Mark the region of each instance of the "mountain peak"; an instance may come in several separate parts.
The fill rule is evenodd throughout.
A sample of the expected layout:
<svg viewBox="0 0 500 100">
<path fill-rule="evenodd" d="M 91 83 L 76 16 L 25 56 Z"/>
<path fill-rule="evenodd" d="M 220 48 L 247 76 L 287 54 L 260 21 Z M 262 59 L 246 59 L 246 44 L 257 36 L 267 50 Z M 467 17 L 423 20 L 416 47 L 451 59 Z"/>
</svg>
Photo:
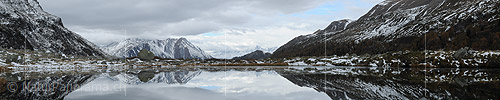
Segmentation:
<svg viewBox="0 0 500 100">
<path fill-rule="evenodd" d="M 271 53 L 265 53 L 261 50 L 258 50 L 254 51 L 248 54 L 244 55 L 240 57 L 234 57 L 233 59 L 238 60 L 242 60 L 246 59 L 244 60 L 257 59 L 262 59 L 269 58 L 271 55 Z"/>
<path fill-rule="evenodd" d="M 385 0 L 377 4 L 377 6 L 385 6 L 389 4 L 390 3 L 391 3 L 395 1 L 400 1 L 398 0 Z"/>
<path fill-rule="evenodd" d="M 186 38 L 180 37 L 182 38 L 178 38 L 177 41 L 180 42 L 189 42 Z"/>
<path fill-rule="evenodd" d="M 324 33 L 334 32 L 341 31 L 347 28 L 347 25 L 353 20 L 347 19 L 341 19 L 343 20 L 334 21 L 328 26 L 324 29 Z"/>
<path fill-rule="evenodd" d="M 251 53 L 265 53 L 261 50 L 257 50 L 253 52 Z"/>
<path fill-rule="evenodd" d="M 257 50 L 260 50 L 266 53 L 271 53 L 275 51 L 278 47 L 270 47 L 268 48 L 257 45 L 255 46 L 251 46 L 246 48 L 242 50 L 238 50 L 232 49 L 224 50 L 214 51 L 210 52 L 211 55 L 216 58 L 230 59 L 236 57 L 240 56 L 253 52 Z"/>
<path fill-rule="evenodd" d="M 157 56 L 164 58 L 185 59 L 207 59 L 212 58 L 211 56 L 207 54 L 202 50 L 199 47 L 195 46 L 189 42 L 186 38 L 170 38 L 162 40 L 141 39 L 137 38 L 130 38 L 117 43 L 113 43 L 105 47 L 103 47 L 103 50 L 109 54 L 118 57 L 130 57 L 137 56 L 140 50 L 145 49 L 146 49 L 152 52 Z"/>
<path fill-rule="evenodd" d="M 23 49 L 38 50 L 54 52 L 61 53 L 69 55 L 90 56 L 97 56 L 104 57 L 105 53 L 100 50 L 96 45 L 85 39 L 79 35 L 69 30 L 63 26 L 61 18 L 45 12 L 39 4 L 37 0 L 0 0 L 0 16 L 2 16 L 0 23 L 0 37 L 7 37 L 5 38 L 0 38 L 0 47 L 2 48 Z"/>
</svg>

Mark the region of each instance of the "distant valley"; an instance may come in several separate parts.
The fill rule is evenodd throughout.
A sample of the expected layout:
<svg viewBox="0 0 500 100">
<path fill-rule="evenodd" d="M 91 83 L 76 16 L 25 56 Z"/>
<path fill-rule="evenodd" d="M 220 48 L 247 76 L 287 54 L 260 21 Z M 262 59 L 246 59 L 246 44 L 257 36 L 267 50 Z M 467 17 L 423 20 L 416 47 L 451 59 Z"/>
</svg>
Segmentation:
<svg viewBox="0 0 500 100">
<path fill-rule="evenodd" d="M 112 58 L 117 61 L 111 64 L 129 64 L 177 66 L 199 65 L 203 66 L 220 65 L 225 65 L 229 62 L 235 65 L 252 65 L 252 63 L 258 63 L 262 65 L 293 65 L 304 66 L 308 65 L 321 66 L 377 66 L 406 67 L 431 66 L 436 67 L 489 67 L 500 65 L 495 59 L 499 59 L 500 41 L 500 22 L 499 9 L 500 3 L 496 0 L 460 0 L 456 1 L 442 0 L 386 0 L 376 5 L 367 13 L 356 20 L 344 19 L 331 22 L 327 27 L 310 34 L 296 37 L 280 47 L 265 48 L 258 46 L 242 49 L 222 49 L 206 51 L 191 43 L 185 38 L 146 39 L 132 38 L 112 43 L 102 47 L 98 47 L 86 39 L 64 27 L 62 19 L 44 11 L 36 0 L 15 1 L 3 0 L 1 7 L 0 31 L 1 65 L 31 64 L 35 66 L 39 64 L 71 65 L 77 59 L 98 59 L 102 60 Z M 154 60 L 159 62 L 146 62 L 136 59 L 123 59 L 137 57 L 141 50 L 149 51 L 159 58 L 176 59 L 182 60 Z M 98 62 L 94 61 L 87 61 L 87 64 L 108 65 L 107 61 Z M 71 58 L 73 62 L 64 62 Z M 59 61 L 55 63 L 52 58 Z"/>
<path fill-rule="evenodd" d="M 237 57 L 242 56 L 249 53 L 253 52 L 257 50 L 260 50 L 264 52 L 265 53 L 272 53 L 279 47 L 274 47 L 266 48 L 259 46 L 255 46 L 253 49 L 252 47 L 242 50 L 236 50 L 232 49 L 224 50 L 220 50 L 209 52 L 207 52 L 215 58 L 224 59 L 230 59 L 234 57 Z"/>
</svg>

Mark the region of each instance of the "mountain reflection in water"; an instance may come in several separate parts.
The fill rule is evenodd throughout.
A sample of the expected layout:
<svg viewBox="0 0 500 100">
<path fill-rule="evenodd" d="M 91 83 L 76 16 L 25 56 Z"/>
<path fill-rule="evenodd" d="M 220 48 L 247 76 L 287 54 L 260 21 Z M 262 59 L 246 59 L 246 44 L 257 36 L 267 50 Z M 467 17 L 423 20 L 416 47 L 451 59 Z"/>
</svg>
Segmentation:
<svg viewBox="0 0 500 100">
<path fill-rule="evenodd" d="M 500 90 L 499 75 L 500 70 L 494 69 L 430 69 L 425 73 L 424 69 L 400 68 L 377 68 L 355 67 L 290 67 L 286 68 L 240 67 L 233 67 L 226 69 L 214 68 L 164 69 L 148 69 L 121 71 L 98 70 L 85 72 L 68 71 L 44 72 L 12 72 L 0 74 L 0 98 L 5 99 L 152 99 L 211 100 L 231 99 L 242 100 L 253 100 L 257 99 L 272 100 L 290 99 L 295 100 L 362 99 L 420 99 L 424 98 L 431 99 L 500 99 L 498 91 Z"/>
<path fill-rule="evenodd" d="M 499 96 L 500 85 L 499 80 L 499 70 L 489 69 L 430 69 L 427 73 L 424 73 L 424 69 L 419 69 L 379 68 L 341 68 L 327 69 L 305 68 L 306 69 L 277 71 L 284 77 L 300 86 L 310 87 L 327 94 L 333 99 L 362 99 L 366 98 L 377 99 L 418 99 L 422 98 L 435 99 L 500 99 Z"/>
</svg>

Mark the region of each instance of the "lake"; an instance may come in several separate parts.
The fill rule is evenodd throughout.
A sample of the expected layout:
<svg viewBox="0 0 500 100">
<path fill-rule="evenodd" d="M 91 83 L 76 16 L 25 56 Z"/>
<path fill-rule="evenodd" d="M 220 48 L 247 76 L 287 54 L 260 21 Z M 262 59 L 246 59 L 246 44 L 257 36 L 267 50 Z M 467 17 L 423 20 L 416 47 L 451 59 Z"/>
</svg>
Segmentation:
<svg viewBox="0 0 500 100">
<path fill-rule="evenodd" d="M 366 67 L 310 67 L 306 66 L 270 67 L 260 67 L 256 66 L 242 67 L 231 66 L 227 67 L 219 67 L 147 68 L 119 69 L 56 69 L 44 70 L 38 69 L 16 70 L 0 73 L 0 98 L 5 99 L 56 99 L 79 100 L 85 99 L 130 100 L 144 99 L 179 100 L 321 100 L 354 99 L 500 99 L 500 69 L 448 68 L 388 68 Z"/>
</svg>

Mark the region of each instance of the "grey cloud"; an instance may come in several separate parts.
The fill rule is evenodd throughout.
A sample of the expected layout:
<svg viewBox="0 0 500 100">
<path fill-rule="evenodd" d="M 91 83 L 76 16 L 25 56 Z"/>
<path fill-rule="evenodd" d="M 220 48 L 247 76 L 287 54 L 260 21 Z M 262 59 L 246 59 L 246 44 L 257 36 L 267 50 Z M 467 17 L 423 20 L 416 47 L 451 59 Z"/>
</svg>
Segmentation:
<svg viewBox="0 0 500 100">
<path fill-rule="evenodd" d="M 135 35 L 155 33 L 161 35 L 176 35 L 180 36 L 187 35 L 195 35 L 207 32 L 220 30 L 226 26 L 234 26 L 244 24 L 251 20 L 256 16 L 269 16 L 303 11 L 315 7 L 326 0 L 104 0 L 40 0 L 41 3 L 45 10 L 63 18 L 65 24 L 69 26 L 77 26 L 82 28 L 115 31 L 127 30 L 129 34 L 135 34 Z"/>
<path fill-rule="evenodd" d="M 300 11 L 302 11 L 313 8 L 314 7 L 325 2 L 326 1 L 332 1 L 330 0 L 261 0 L 255 4 L 259 8 L 263 8 L 258 10 L 268 10 L 270 9 L 279 11 L 285 13 L 292 13 Z"/>
<path fill-rule="evenodd" d="M 162 28 L 161 32 L 167 31 L 171 33 L 169 34 L 180 35 L 196 35 L 202 33 L 208 32 L 219 29 L 220 27 L 218 24 L 213 22 L 200 20 L 192 19 L 194 20 L 189 20 L 177 23 L 167 24 L 164 26 Z"/>
</svg>

